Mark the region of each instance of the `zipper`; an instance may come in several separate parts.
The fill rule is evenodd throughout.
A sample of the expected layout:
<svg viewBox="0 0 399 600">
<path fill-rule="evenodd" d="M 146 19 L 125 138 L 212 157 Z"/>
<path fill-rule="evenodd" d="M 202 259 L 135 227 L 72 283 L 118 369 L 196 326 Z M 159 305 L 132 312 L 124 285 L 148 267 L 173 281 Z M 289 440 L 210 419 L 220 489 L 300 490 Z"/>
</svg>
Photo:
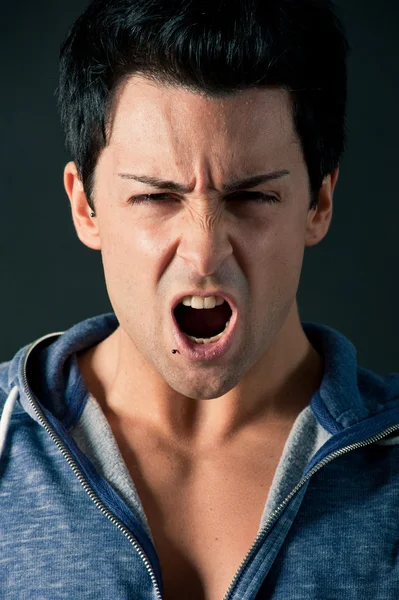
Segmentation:
<svg viewBox="0 0 399 600">
<path fill-rule="evenodd" d="M 96 506 L 125 536 L 135 549 L 145 565 L 155 589 L 157 600 L 162 600 L 162 594 L 153 568 L 143 549 L 132 534 L 116 516 L 104 505 L 86 479 L 72 455 L 48 422 L 41 410 L 37 406 L 30 391 L 26 373 L 26 367 L 29 356 L 36 345 L 47 339 L 56 335 L 61 335 L 65 332 L 58 332 L 43 336 L 34 342 L 27 351 L 23 365 L 23 379 L 25 391 L 31 405 L 40 422 L 63 455 L 84 489 Z M 373 436 L 335 451 L 326 457 L 311 469 L 307 475 L 299 481 L 297 485 L 272 513 L 255 539 L 251 547 L 242 561 L 225 595 L 222 600 L 231 600 L 234 587 L 238 584 L 245 568 L 256 547 L 269 530 L 271 525 L 299 490 L 318 470 L 338 457 L 351 451 L 371 444 L 380 440 L 399 429 L 399 423 Z"/>
<path fill-rule="evenodd" d="M 33 409 L 39 421 L 63 455 L 85 491 L 96 506 L 125 536 L 137 552 L 143 562 L 155 589 L 156 597 L 160 600 L 162 600 L 162 594 L 153 568 L 148 558 L 143 549 L 129 530 L 125 526 L 104 504 L 97 495 L 89 483 L 80 469 L 74 458 L 47 420 L 43 413 L 37 405 L 31 393 L 27 379 L 26 368 L 28 359 L 34 347 L 44 340 L 57 335 L 61 335 L 65 332 L 58 332 L 43 336 L 37 340 L 31 345 L 26 354 L 23 365 L 23 381 L 26 394 Z"/>
<path fill-rule="evenodd" d="M 335 451 L 326 457 L 319 463 L 313 467 L 305 477 L 301 479 L 295 487 L 279 506 L 272 513 L 262 529 L 258 534 L 251 547 L 241 563 L 223 599 L 224 600 L 231 600 L 234 587 L 238 584 L 242 575 L 244 569 L 257 545 L 269 530 L 272 523 L 299 490 L 308 480 L 313 475 L 324 466 L 338 457 L 355 449 L 366 446 L 382 439 L 391 433 L 399 430 L 399 424 L 386 429 L 378 434 L 368 438 L 360 442 L 354 443 Z"/>
</svg>

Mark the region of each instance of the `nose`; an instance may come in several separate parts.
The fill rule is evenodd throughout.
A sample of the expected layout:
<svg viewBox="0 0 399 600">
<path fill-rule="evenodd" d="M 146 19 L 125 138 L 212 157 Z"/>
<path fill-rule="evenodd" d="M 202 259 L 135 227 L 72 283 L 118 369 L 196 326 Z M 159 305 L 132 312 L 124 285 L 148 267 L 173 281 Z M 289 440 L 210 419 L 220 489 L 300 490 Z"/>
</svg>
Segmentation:
<svg viewBox="0 0 399 600">
<path fill-rule="evenodd" d="M 227 258 L 232 254 L 233 250 L 231 243 L 227 224 L 220 219 L 218 223 L 206 224 L 203 221 L 191 223 L 188 227 L 187 223 L 181 236 L 179 246 L 177 252 L 178 256 L 190 264 L 198 275 L 203 276 L 209 276 L 217 272 Z"/>
</svg>

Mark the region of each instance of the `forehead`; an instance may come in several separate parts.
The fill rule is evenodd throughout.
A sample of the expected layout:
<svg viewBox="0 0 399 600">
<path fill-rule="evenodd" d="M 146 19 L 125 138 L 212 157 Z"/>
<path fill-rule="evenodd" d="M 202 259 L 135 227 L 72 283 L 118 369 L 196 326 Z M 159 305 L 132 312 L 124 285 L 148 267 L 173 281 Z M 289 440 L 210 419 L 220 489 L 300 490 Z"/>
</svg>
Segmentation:
<svg viewBox="0 0 399 600">
<path fill-rule="evenodd" d="M 143 76 L 135 75 L 126 80 L 116 96 L 112 117 L 108 147 L 111 152 L 120 157 L 127 154 L 133 160 L 155 161 L 176 160 L 190 163 L 206 156 L 215 161 L 234 161 L 251 163 L 251 170 L 257 167 L 253 163 L 288 151 L 297 141 L 293 125 L 291 100 L 288 92 L 280 88 L 269 88 L 244 90 L 222 97 L 212 97 L 180 87 L 174 87 L 149 80 Z"/>
<path fill-rule="evenodd" d="M 202 123 L 203 119 L 215 119 L 229 129 L 232 125 L 233 129 L 242 124 L 246 126 L 269 126 L 273 124 L 291 131 L 292 119 L 292 108 L 289 92 L 282 88 L 259 88 L 243 90 L 221 97 L 211 96 L 182 87 L 165 84 L 153 81 L 141 75 L 135 75 L 128 78 L 118 91 L 115 101 L 113 113 L 113 134 L 118 133 L 118 127 L 124 124 L 145 126 L 146 123 L 153 124 L 165 120 L 184 127 L 185 123 L 198 120 Z"/>
</svg>

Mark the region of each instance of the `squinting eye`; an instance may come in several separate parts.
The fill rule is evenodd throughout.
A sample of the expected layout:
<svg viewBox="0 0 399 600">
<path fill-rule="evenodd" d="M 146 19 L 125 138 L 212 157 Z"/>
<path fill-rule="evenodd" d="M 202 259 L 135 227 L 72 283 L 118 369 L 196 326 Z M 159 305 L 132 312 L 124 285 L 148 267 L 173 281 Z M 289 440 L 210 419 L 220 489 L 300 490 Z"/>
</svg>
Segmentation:
<svg viewBox="0 0 399 600">
<path fill-rule="evenodd" d="M 165 202 L 169 200 L 173 201 L 176 199 L 166 193 L 159 194 L 147 194 L 131 197 L 128 201 L 129 204 L 149 204 L 159 202 Z"/>
<path fill-rule="evenodd" d="M 246 202 L 253 201 L 256 203 L 264 203 L 275 204 L 280 202 L 278 197 L 260 192 L 240 192 L 227 197 L 227 201 L 241 201 Z M 176 201 L 177 199 L 167 193 L 161 193 L 159 194 L 147 194 L 131 197 L 128 201 L 129 204 L 144 204 L 165 203 L 169 201 Z"/>
<path fill-rule="evenodd" d="M 272 204 L 281 202 L 278 197 L 267 194 L 260 192 L 241 192 L 230 196 L 228 198 L 229 201 L 235 201 L 240 200 L 244 202 L 253 201 L 257 203 L 268 203 Z"/>
</svg>

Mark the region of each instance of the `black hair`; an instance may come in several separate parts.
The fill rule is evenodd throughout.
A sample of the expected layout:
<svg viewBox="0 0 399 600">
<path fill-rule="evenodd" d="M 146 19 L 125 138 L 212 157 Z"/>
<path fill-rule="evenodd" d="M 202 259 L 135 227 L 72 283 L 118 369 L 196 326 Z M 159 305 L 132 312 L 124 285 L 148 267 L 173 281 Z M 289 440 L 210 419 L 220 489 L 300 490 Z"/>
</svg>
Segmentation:
<svg viewBox="0 0 399 600">
<path fill-rule="evenodd" d="M 310 209 L 317 205 L 317 195 L 324 178 L 338 167 L 346 142 L 345 118 L 347 95 L 347 56 L 349 47 L 342 24 L 330 0 L 94 0 L 72 26 L 61 48 L 59 84 L 56 93 L 67 146 L 77 167 L 90 207 L 94 210 L 93 188 L 95 167 L 99 156 L 108 141 L 108 129 L 116 92 L 131 74 L 140 73 L 162 83 L 180 86 L 216 97 L 228 95 L 243 89 L 277 86 L 289 90 L 292 100 L 294 125 L 300 141 L 309 176 L 311 195 Z"/>
</svg>

